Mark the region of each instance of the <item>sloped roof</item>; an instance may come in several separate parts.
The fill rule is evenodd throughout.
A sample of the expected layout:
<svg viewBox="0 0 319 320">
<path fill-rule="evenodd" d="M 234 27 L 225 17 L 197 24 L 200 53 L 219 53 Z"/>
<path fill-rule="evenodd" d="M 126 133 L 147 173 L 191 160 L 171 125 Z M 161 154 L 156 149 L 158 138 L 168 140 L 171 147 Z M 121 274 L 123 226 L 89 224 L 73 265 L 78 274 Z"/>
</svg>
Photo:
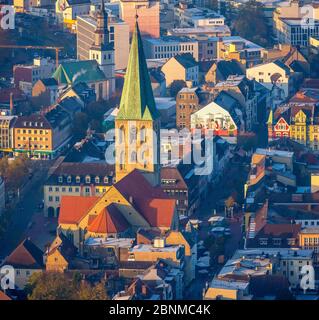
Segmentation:
<svg viewBox="0 0 319 320">
<path fill-rule="evenodd" d="M 59 224 L 78 224 L 88 211 L 98 201 L 99 197 L 91 196 L 62 196 L 60 208 L 59 220 Z"/>
<path fill-rule="evenodd" d="M 106 80 L 106 78 L 103 72 L 99 67 L 97 62 L 94 60 L 83 60 L 79 61 L 62 62 L 54 73 L 52 77 L 56 79 L 59 84 L 73 84 L 79 82 L 83 82 L 87 83 Z"/>
<path fill-rule="evenodd" d="M 193 54 L 187 53 L 182 53 L 184 54 L 179 54 L 175 56 L 174 55 L 175 60 L 179 62 L 183 67 L 187 69 L 190 68 L 194 67 L 198 64 L 192 55 Z"/>
<path fill-rule="evenodd" d="M 88 227 L 88 231 L 96 233 L 108 234 L 111 233 L 117 233 L 126 231 L 130 226 L 126 219 L 124 218 L 122 214 L 118 209 L 115 204 L 111 204 L 102 210 L 90 224 Z"/>
<path fill-rule="evenodd" d="M 5 264 L 11 265 L 15 268 L 24 269 L 22 268 L 29 269 L 42 269 L 44 265 L 43 262 L 43 252 L 32 242 L 28 238 L 21 242 L 16 249 L 5 259 Z"/>
<path fill-rule="evenodd" d="M 156 107 L 156 106 L 151 85 L 150 77 L 148 71 L 141 37 L 137 21 L 133 35 L 126 74 L 121 98 L 119 111 L 116 119 L 137 120 L 153 120 L 161 117 Z"/>
<path fill-rule="evenodd" d="M 57 79 L 51 78 L 46 78 L 38 80 L 40 81 L 46 86 L 57 86 L 58 84 L 56 80 Z"/>
<path fill-rule="evenodd" d="M 235 60 L 228 61 L 222 60 L 217 62 L 217 67 L 219 71 L 220 72 L 221 72 L 224 78 L 225 79 L 226 79 L 231 75 L 242 75 L 244 74 L 242 70 L 239 65 L 239 63 Z"/>
<path fill-rule="evenodd" d="M 149 223 L 152 227 L 170 227 L 174 216 L 175 208 L 175 200 L 168 198 L 160 188 L 154 187 L 148 182 L 141 172 L 137 170 L 134 170 L 114 185 L 117 190 L 129 201 L 130 199 L 134 202 L 132 204 L 136 209 Z"/>
</svg>

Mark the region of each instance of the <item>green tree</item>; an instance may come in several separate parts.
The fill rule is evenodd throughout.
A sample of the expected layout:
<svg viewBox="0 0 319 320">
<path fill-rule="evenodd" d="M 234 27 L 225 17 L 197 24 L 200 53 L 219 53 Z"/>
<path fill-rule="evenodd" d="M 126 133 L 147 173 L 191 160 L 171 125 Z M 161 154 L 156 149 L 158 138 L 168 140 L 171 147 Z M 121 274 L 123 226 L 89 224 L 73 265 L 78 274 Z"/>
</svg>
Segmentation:
<svg viewBox="0 0 319 320">
<path fill-rule="evenodd" d="M 183 88 L 187 86 L 186 85 L 185 81 L 181 80 L 175 80 L 171 83 L 170 90 L 170 95 L 175 98 L 176 97 L 178 92 Z"/>
</svg>

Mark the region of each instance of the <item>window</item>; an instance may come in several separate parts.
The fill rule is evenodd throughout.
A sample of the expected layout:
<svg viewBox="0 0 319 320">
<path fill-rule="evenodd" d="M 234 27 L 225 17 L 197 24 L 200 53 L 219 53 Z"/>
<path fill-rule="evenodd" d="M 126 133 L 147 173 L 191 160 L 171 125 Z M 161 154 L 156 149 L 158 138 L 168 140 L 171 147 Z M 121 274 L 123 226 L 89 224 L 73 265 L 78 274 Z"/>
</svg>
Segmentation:
<svg viewBox="0 0 319 320">
<path fill-rule="evenodd" d="M 76 183 L 80 183 L 80 176 L 77 176 L 76 179 Z"/>
<path fill-rule="evenodd" d="M 109 180 L 108 181 L 108 177 L 104 177 L 104 184 L 108 184 Z"/>
<path fill-rule="evenodd" d="M 91 183 L 91 177 L 90 176 L 86 176 L 85 181 L 87 183 Z"/>
<path fill-rule="evenodd" d="M 64 182 L 63 181 L 63 177 L 61 176 L 59 176 L 58 181 L 60 183 Z"/>
<path fill-rule="evenodd" d="M 72 179 L 72 177 L 70 176 L 67 177 L 67 182 L 70 183 L 71 183 Z"/>
</svg>

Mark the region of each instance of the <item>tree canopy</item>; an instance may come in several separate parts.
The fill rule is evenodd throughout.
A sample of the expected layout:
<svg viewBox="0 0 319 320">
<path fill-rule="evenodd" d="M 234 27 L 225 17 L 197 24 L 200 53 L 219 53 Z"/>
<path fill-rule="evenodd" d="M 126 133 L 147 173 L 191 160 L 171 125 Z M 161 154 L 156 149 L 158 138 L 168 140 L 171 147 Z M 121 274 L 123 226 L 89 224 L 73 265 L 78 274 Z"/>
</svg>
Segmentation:
<svg viewBox="0 0 319 320">
<path fill-rule="evenodd" d="M 71 278 L 63 273 L 49 272 L 44 272 L 42 273 L 35 273 L 31 276 L 25 289 L 28 295 L 28 300 L 108 300 L 104 282 L 100 282 L 94 285 L 92 285 L 88 282 L 82 279 L 81 275 Z"/>
<path fill-rule="evenodd" d="M 267 22 L 264 14 L 262 9 L 263 5 L 261 3 L 254 0 L 251 0 L 241 6 L 238 12 L 237 18 L 235 20 L 233 24 L 233 28 L 237 34 L 244 38 L 254 42 L 262 46 L 266 46 L 270 44 L 270 40 L 268 32 Z"/>
</svg>

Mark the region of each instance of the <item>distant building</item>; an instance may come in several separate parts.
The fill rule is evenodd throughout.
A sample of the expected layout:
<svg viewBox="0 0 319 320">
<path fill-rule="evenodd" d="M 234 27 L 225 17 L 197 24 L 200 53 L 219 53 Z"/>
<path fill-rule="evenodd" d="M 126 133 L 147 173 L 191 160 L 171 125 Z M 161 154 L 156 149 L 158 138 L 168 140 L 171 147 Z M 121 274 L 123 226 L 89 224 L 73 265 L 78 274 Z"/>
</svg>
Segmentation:
<svg viewBox="0 0 319 320">
<path fill-rule="evenodd" d="M 114 47 L 114 56 L 115 70 L 125 69 L 127 66 L 129 50 L 129 27 L 127 23 L 121 20 L 114 16 L 108 16 L 109 38 L 110 43 L 113 43 Z M 85 15 L 77 16 L 77 56 L 79 60 L 89 60 L 89 51 L 94 37 L 94 33 L 96 29 L 97 22 L 96 15 L 90 12 L 90 15 Z"/>
<path fill-rule="evenodd" d="M 262 63 L 263 57 L 264 48 L 256 44 L 241 37 L 237 36 L 231 36 L 229 37 L 223 37 L 218 39 L 217 56 L 218 60 L 236 60 L 240 62 L 243 66 L 248 67 L 254 66 L 254 65 Z"/>
<path fill-rule="evenodd" d="M 0 140 L 0 151 L 6 153 L 8 153 L 13 152 L 14 146 L 14 125 L 17 118 L 16 116 L 0 116 L 0 127 L 1 131 Z"/>
<path fill-rule="evenodd" d="M 186 28 L 175 28 L 168 30 L 168 35 L 179 37 L 188 37 L 193 38 L 199 40 L 204 39 L 208 39 L 213 37 L 217 38 L 216 40 L 220 37 L 227 37 L 231 36 L 231 32 L 229 27 L 225 25 L 211 25 L 209 26 L 188 27 Z"/>
<path fill-rule="evenodd" d="M 32 90 L 32 103 L 40 108 L 43 107 L 47 107 L 56 103 L 58 96 L 58 85 L 57 81 L 53 78 L 46 78 L 44 79 L 40 79 L 33 85 Z"/>
<path fill-rule="evenodd" d="M 274 85 L 283 90 L 286 98 L 290 97 L 291 95 L 295 93 L 297 89 L 298 79 L 300 76 L 296 73 L 289 67 L 279 60 L 275 61 L 258 65 L 246 69 L 246 74 L 248 79 L 254 79 L 270 90 L 272 89 Z"/>
<path fill-rule="evenodd" d="M 190 87 L 197 86 L 199 79 L 199 71 L 198 64 L 190 53 L 183 54 L 177 55 L 171 58 L 163 65 L 161 70 L 165 75 L 166 80 L 166 84 L 169 88 L 173 81 L 178 80 L 182 80 L 186 82 Z"/>
<path fill-rule="evenodd" d="M 85 15 L 89 14 L 91 4 L 89 0 L 57 0 L 55 6 L 55 12 L 57 16 L 61 23 L 63 23 L 68 29 L 74 33 L 76 32 L 77 27 L 76 23 L 77 19 L 78 16 Z"/>
<path fill-rule="evenodd" d="M 313 250 L 314 252 L 314 264 L 318 265 L 319 263 L 319 227 L 310 227 L 312 226 L 304 228 L 300 231 L 299 236 L 299 245 L 304 249 Z"/>
<path fill-rule="evenodd" d="M 32 88 L 35 83 L 39 80 L 51 77 L 55 69 L 55 62 L 47 58 L 35 58 L 32 65 L 17 65 L 13 66 L 13 73 L 14 83 L 16 87 L 21 89 L 25 93 L 31 97 Z"/>
<path fill-rule="evenodd" d="M 199 110 L 200 106 L 199 88 L 195 87 L 196 88 L 184 88 L 177 93 L 176 100 L 176 127 L 179 129 L 187 128 L 189 131 L 191 128 L 191 114 Z"/>
<path fill-rule="evenodd" d="M 136 15 L 138 15 L 139 26 L 142 35 L 149 36 L 156 38 L 160 37 L 160 1 L 154 0 L 120 0 L 120 18 L 128 24 L 130 29 L 130 33 L 132 33 L 135 27 Z"/>
<path fill-rule="evenodd" d="M 193 56 L 196 61 L 198 61 L 198 41 L 189 38 L 183 37 L 163 36 L 159 38 L 146 38 L 143 40 L 144 44 L 146 59 L 168 59 L 177 55 L 185 53 L 189 53 Z"/>
</svg>

